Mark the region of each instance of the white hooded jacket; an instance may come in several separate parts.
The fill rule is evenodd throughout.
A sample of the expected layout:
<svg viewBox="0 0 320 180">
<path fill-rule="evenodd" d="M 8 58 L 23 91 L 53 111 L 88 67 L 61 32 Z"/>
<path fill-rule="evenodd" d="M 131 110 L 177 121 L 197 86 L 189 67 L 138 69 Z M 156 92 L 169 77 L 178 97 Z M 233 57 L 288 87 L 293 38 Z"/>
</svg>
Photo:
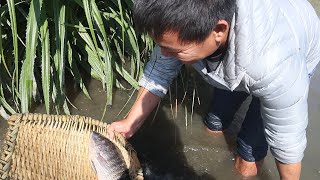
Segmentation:
<svg viewBox="0 0 320 180">
<path fill-rule="evenodd" d="M 214 72 L 209 72 L 202 60 L 192 65 L 203 77 L 207 81 L 214 86 L 220 88 L 232 91 L 244 91 L 258 97 L 261 103 L 261 115 L 264 121 L 266 138 L 272 153 L 276 159 L 283 163 L 296 163 L 302 160 L 306 144 L 306 129 L 308 121 L 308 108 L 307 101 L 310 77 L 320 59 L 320 20 L 307 0 L 236 0 L 237 8 L 230 27 L 227 52 L 223 60 Z M 143 76 L 139 84 L 158 96 L 163 97 L 172 81 L 177 75 L 182 64 L 179 60 L 161 55 L 160 48 L 156 46 L 150 60 L 146 66 Z"/>
</svg>

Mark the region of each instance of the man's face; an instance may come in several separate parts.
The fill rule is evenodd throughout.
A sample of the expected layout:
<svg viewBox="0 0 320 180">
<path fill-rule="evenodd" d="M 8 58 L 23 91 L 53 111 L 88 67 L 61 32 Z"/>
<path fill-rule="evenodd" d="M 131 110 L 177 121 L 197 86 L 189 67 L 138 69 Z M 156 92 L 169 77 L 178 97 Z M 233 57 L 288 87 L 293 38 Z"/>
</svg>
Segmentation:
<svg viewBox="0 0 320 180">
<path fill-rule="evenodd" d="M 161 39 L 157 40 L 154 41 L 160 46 L 162 55 L 169 57 L 173 57 L 183 62 L 181 63 L 187 64 L 191 64 L 203 59 L 208 56 L 215 52 L 219 47 L 220 43 L 221 42 L 217 43 L 216 38 L 216 34 L 213 30 L 212 33 L 202 42 L 201 43 L 197 42 L 192 42 L 182 43 L 178 38 L 178 33 L 176 32 L 165 32 L 162 37 Z"/>
</svg>

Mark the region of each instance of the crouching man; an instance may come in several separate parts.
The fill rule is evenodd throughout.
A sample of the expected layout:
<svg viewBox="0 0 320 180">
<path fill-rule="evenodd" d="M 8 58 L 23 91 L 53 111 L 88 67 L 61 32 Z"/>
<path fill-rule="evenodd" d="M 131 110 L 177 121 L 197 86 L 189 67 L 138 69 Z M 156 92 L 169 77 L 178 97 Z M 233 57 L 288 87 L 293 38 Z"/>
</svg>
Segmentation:
<svg viewBox="0 0 320 180">
<path fill-rule="evenodd" d="M 127 118 L 110 124 L 109 132 L 117 131 L 129 138 L 140 128 L 144 121 L 164 95 L 183 64 L 191 64 L 202 76 L 209 83 L 216 88 L 214 100 L 208 113 L 203 122 L 211 131 L 221 131 L 228 127 L 236 110 L 248 95 L 254 96 L 237 139 L 237 155 L 235 165 L 236 169 L 244 176 L 251 176 L 256 175 L 269 147 L 275 159 L 281 179 L 300 179 L 301 163 L 306 145 L 306 129 L 308 122 L 308 108 L 307 101 L 310 78 L 316 66 L 320 60 L 320 24 L 319 19 L 309 2 L 304 0 L 172 0 L 134 0 L 134 20 L 138 31 L 148 33 L 157 44 L 149 61 L 145 68 L 144 74 L 140 82 L 140 94 Z"/>
</svg>

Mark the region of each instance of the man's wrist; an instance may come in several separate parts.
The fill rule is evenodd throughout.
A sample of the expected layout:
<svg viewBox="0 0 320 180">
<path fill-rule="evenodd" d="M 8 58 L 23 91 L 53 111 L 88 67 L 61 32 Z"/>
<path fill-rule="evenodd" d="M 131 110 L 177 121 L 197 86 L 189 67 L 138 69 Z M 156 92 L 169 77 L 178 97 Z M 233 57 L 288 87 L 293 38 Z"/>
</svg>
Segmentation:
<svg viewBox="0 0 320 180">
<path fill-rule="evenodd" d="M 131 118 L 127 117 L 126 120 L 127 120 L 128 128 L 129 128 L 131 132 L 132 130 L 134 134 L 139 128 L 140 128 L 143 123 L 143 122 L 142 118 Z"/>
</svg>

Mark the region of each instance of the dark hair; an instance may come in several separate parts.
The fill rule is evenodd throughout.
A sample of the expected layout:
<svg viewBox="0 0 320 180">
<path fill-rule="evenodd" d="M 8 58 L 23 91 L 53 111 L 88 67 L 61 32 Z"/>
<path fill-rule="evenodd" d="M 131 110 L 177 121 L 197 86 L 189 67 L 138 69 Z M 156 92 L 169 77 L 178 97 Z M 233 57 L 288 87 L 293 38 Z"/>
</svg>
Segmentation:
<svg viewBox="0 0 320 180">
<path fill-rule="evenodd" d="M 219 20 L 226 20 L 230 25 L 235 9 L 235 0 L 134 0 L 134 4 L 133 13 L 135 26 L 138 31 L 151 34 L 155 38 L 161 38 L 164 32 L 169 31 L 174 31 L 179 33 L 179 40 L 182 42 L 187 42 L 194 41 L 201 42 L 206 39 L 215 27 Z"/>
</svg>

